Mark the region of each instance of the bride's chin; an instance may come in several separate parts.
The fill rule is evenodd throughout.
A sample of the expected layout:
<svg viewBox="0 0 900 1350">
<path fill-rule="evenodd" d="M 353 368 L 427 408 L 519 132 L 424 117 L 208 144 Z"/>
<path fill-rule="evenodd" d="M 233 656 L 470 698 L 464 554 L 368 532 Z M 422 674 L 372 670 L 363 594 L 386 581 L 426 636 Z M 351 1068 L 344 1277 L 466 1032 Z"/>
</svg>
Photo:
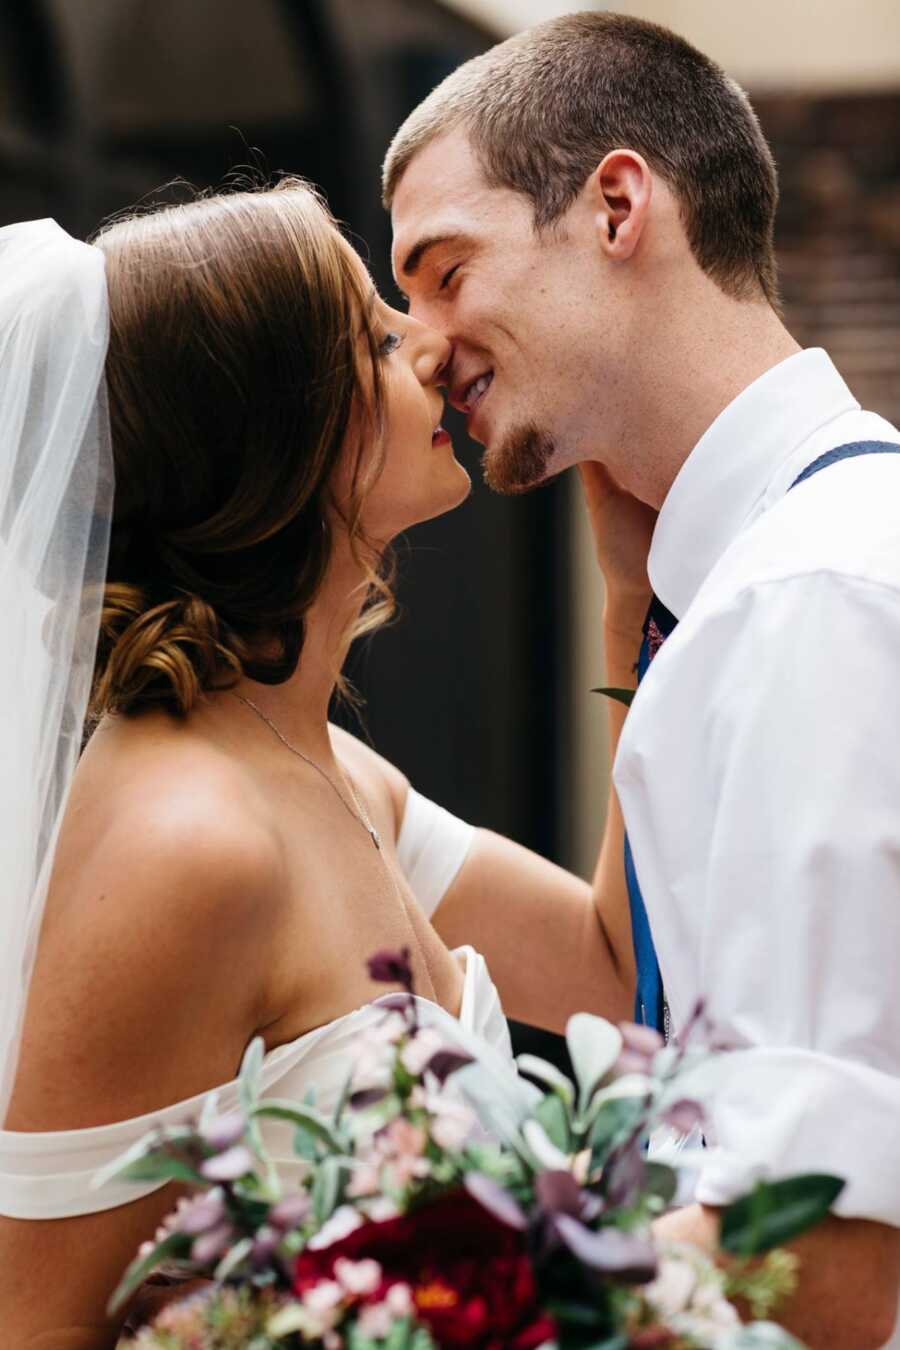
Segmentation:
<svg viewBox="0 0 900 1350">
<path fill-rule="evenodd" d="M 449 481 L 442 483 L 439 491 L 430 494 L 427 501 L 423 500 L 420 511 L 416 513 L 416 519 L 410 521 L 406 528 L 444 515 L 454 510 L 465 502 L 471 494 L 472 488 L 471 478 L 466 470 L 458 461 L 454 461 L 454 471 Z"/>
</svg>

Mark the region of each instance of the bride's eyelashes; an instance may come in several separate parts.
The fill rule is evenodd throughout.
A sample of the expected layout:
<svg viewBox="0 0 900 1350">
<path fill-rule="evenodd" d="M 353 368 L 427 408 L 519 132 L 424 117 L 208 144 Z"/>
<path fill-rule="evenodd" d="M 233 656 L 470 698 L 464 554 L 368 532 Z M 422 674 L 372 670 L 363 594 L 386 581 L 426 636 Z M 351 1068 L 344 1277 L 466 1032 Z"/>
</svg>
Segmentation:
<svg viewBox="0 0 900 1350">
<path fill-rule="evenodd" d="M 387 332 L 380 341 L 378 349 L 381 356 L 388 356 L 397 350 L 403 343 L 406 335 L 393 332 Z"/>
</svg>

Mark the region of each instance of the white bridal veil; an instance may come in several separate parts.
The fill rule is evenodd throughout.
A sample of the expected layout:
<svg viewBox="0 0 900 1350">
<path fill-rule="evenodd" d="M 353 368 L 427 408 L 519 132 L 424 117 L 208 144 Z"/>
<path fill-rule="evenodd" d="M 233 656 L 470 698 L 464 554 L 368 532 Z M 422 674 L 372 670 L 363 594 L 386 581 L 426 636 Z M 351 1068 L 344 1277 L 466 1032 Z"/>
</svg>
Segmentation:
<svg viewBox="0 0 900 1350">
<path fill-rule="evenodd" d="M 112 506 L 113 476 L 103 374 L 108 338 L 108 311 L 104 259 L 99 250 L 74 240 L 50 219 L 0 228 L 0 1127 L 5 1116 L 16 1066 L 25 1005 L 60 819 L 78 759 L 96 646 Z"/>
</svg>

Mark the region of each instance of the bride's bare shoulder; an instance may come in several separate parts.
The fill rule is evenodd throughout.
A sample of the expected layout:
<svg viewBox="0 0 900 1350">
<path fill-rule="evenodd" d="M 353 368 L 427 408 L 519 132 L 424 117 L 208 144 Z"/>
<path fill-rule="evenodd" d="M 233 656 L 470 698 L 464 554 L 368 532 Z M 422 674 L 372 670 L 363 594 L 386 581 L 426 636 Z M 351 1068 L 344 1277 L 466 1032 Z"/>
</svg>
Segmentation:
<svg viewBox="0 0 900 1350">
<path fill-rule="evenodd" d="M 253 778 L 232 758 L 189 730 L 147 717 L 99 729 L 87 747 L 76 774 L 59 841 L 48 903 L 50 923 L 71 905 L 84 909 L 92 922 L 112 923 L 128 949 L 126 929 L 166 931 L 186 943 L 203 941 L 207 930 L 237 938 L 251 925 L 257 938 L 264 937 L 266 922 L 278 920 L 279 898 L 284 892 L 283 863 L 279 840 Z M 115 898 L 115 905 L 99 906 L 98 897 Z"/>
<path fill-rule="evenodd" d="M 232 862 L 236 854 L 250 858 L 254 866 L 278 860 L 278 840 L 271 823 L 271 814 L 252 774 L 237 760 L 203 736 L 194 735 L 189 723 L 179 723 L 167 716 L 150 714 L 137 719 L 116 721 L 100 727 L 87 746 L 76 775 L 65 826 L 79 835 L 88 827 L 97 846 L 133 833 L 138 848 L 152 848 L 159 858 L 187 861 L 197 851 L 209 862 L 212 853 Z M 82 857 L 90 839 L 79 839 Z"/>
<path fill-rule="evenodd" d="M 59 840 L 41 936 L 23 1048 L 22 1090 L 17 1092 L 15 1128 L 73 1128 L 127 1118 L 231 1079 L 250 1035 L 267 1021 L 268 968 L 274 951 L 285 889 L 279 848 L 249 779 L 223 755 L 191 738 L 158 734 L 149 720 L 142 726 L 100 729 L 85 752 L 75 778 Z"/>
<path fill-rule="evenodd" d="M 328 724 L 335 750 L 368 796 L 380 801 L 389 810 L 395 826 L 395 837 L 399 831 L 406 805 L 406 800 L 410 785 L 402 771 L 358 737 L 334 724 Z"/>
</svg>

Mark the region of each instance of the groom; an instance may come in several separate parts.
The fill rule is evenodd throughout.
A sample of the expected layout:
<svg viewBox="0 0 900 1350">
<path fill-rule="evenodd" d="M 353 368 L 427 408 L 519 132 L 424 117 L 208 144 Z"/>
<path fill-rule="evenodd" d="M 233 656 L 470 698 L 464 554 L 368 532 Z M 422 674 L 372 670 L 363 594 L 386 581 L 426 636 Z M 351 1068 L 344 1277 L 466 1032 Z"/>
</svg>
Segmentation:
<svg viewBox="0 0 900 1350">
<path fill-rule="evenodd" d="M 575 464 L 582 468 L 607 581 L 607 625 L 622 673 L 636 656 L 648 574 L 654 594 L 639 661 L 643 682 L 621 737 L 614 778 L 625 821 L 641 1017 L 681 1028 L 701 995 L 719 1036 L 734 1048 L 694 1204 L 660 1222 L 669 1236 L 716 1248 L 719 1207 L 749 1188 L 755 1176 L 824 1170 L 847 1178 L 833 1215 L 801 1243 L 801 1282 L 783 1320 L 812 1346 L 836 1350 L 894 1344 L 900 1264 L 900 456 L 900 433 L 859 406 L 823 350 L 801 351 L 780 321 L 772 232 L 778 187 L 771 155 L 743 92 L 704 56 L 667 30 L 623 16 L 588 12 L 536 27 L 461 67 L 429 96 L 399 130 L 385 161 L 385 199 L 393 214 L 395 275 L 413 313 L 451 339 L 450 396 L 483 446 L 486 481 L 501 492 L 520 492 Z"/>
</svg>

